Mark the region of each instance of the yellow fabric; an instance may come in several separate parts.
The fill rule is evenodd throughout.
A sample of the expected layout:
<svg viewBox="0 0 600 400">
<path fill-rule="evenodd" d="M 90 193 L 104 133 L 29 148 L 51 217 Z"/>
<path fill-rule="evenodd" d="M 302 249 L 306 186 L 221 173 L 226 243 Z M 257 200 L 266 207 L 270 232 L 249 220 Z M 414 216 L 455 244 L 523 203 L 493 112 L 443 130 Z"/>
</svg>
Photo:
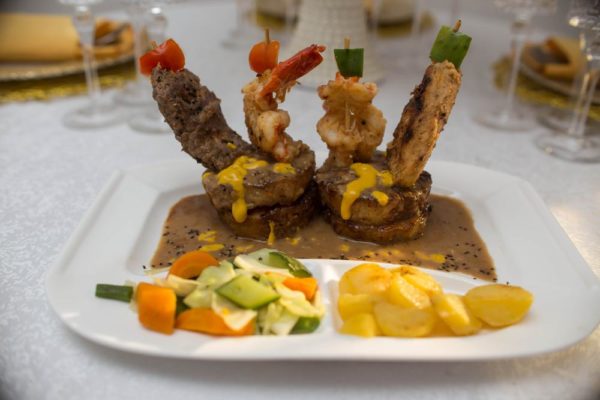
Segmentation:
<svg viewBox="0 0 600 400">
<path fill-rule="evenodd" d="M 69 16 L 8 13 L 0 13 L 0 61 L 21 61 L 25 62 L 38 61 L 42 62 L 49 61 L 63 61 L 81 57 L 77 33 Z M 95 54 L 99 57 L 113 57 L 131 50 L 133 39 L 131 29 L 125 29 L 120 35 L 118 41 L 114 44 L 95 47 Z M 96 24 L 96 37 L 101 36 L 120 26 L 116 22 L 105 20 L 98 20 Z"/>
</svg>

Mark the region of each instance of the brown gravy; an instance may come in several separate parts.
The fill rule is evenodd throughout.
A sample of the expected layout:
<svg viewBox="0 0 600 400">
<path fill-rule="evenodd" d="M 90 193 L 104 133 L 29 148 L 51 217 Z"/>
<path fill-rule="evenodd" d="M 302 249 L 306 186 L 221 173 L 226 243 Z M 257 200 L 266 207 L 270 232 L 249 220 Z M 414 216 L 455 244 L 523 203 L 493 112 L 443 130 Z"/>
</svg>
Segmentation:
<svg viewBox="0 0 600 400">
<path fill-rule="evenodd" d="M 265 247 L 274 248 L 298 258 L 346 259 L 417 265 L 433 269 L 461 272 L 480 279 L 496 281 L 496 274 L 494 264 L 483 241 L 476 230 L 470 212 L 461 201 L 444 196 L 432 195 L 431 202 L 433 209 L 423 236 L 417 240 L 384 245 L 354 241 L 337 236 L 326 222 L 320 217 L 316 218 L 294 238 L 278 238 L 271 244 L 237 237 L 220 221 L 207 196 L 203 194 L 183 198 L 173 205 L 164 224 L 161 238 L 151 262 L 151 268 L 160 268 L 169 266 L 173 260 L 185 252 L 201 248 L 212 253 L 218 259 L 233 257 L 239 253 L 246 253 Z"/>
</svg>

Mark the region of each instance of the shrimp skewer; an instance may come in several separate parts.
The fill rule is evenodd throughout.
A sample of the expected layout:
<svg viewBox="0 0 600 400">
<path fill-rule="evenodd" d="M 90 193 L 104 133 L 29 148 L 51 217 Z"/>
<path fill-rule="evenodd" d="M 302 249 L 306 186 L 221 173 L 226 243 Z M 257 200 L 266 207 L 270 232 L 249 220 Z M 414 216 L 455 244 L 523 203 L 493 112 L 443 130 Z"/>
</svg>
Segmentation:
<svg viewBox="0 0 600 400">
<path fill-rule="evenodd" d="M 272 155 L 277 161 L 288 162 L 294 159 L 300 152 L 302 147 L 301 142 L 293 140 L 285 131 L 291 122 L 287 111 L 278 109 L 278 104 L 284 101 L 287 93 L 296 84 L 296 80 L 310 71 L 320 64 L 323 59 L 320 53 L 325 50 L 325 46 L 311 45 L 296 54 L 287 60 L 281 62 L 271 70 L 267 70 L 259 75 L 242 89 L 244 106 L 245 120 L 251 142 L 260 149 Z"/>
<path fill-rule="evenodd" d="M 370 162 L 374 151 L 381 142 L 385 131 L 386 121 L 381 111 L 371 104 L 373 99 L 377 93 L 377 86 L 373 83 L 360 83 L 357 77 L 345 78 L 338 72 L 335 79 L 318 88 L 318 95 L 324 100 L 323 104 L 326 114 L 317 122 L 317 131 L 330 150 L 330 154 L 327 164 L 339 167 L 348 166 L 354 162 Z"/>
</svg>

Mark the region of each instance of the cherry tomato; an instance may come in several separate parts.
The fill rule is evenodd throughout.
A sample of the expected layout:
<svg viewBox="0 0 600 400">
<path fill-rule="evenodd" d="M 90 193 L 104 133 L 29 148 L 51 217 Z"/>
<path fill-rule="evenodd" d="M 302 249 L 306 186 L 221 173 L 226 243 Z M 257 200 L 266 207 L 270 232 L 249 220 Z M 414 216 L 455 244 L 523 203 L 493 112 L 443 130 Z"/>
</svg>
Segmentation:
<svg viewBox="0 0 600 400">
<path fill-rule="evenodd" d="M 177 43 L 173 39 L 168 39 L 163 43 L 140 57 L 140 72 L 145 75 L 150 75 L 155 67 L 159 64 L 163 68 L 176 72 L 184 68 L 185 64 L 185 57 L 183 52 Z"/>
<path fill-rule="evenodd" d="M 253 46 L 249 54 L 249 64 L 251 69 L 257 73 L 262 73 L 268 69 L 272 69 L 278 64 L 278 56 L 280 45 L 279 41 L 273 40 L 268 43 L 264 41 L 258 43 Z"/>
</svg>

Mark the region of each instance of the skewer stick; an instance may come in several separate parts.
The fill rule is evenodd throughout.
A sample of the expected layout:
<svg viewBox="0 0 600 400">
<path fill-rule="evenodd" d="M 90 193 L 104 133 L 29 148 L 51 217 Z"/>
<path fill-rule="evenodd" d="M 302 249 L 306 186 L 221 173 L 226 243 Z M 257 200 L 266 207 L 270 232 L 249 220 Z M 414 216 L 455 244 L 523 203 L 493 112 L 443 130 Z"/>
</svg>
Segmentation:
<svg viewBox="0 0 600 400">
<path fill-rule="evenodd" d="M 270 43 L 270 33 L 268 28 L 265 28 L 265 41 L 267 45 Z"/>
<path fill-rule="evenodd" d="M 461 25 L 461 21 L 462 20 L 458 19 L 455 24 L 453 28 L 453 32 L 458 32 L 459 28 L 460 30 Z"/>
<path fill-rule="evenodd" d="M 350 119 L 351 115 L 349 107 L 347 101 L 345 101 L 345 130 L 349 132 L 351 120 Z M 350 47 L 350 38 L 345 36 L 344 41 L 344 49 L 349 49 Z"/>
</svg>

